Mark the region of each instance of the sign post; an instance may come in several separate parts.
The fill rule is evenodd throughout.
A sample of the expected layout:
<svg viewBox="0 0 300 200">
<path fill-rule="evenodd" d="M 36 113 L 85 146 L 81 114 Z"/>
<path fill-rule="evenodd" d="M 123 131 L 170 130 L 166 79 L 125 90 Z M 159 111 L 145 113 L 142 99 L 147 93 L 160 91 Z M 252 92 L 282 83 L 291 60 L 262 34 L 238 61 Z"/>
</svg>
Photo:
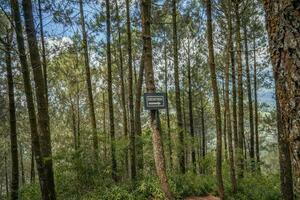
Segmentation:
<svg viewBox="0 0 300 200">
<path fill-rule="evenodd" d="M 144 104 L 145 110 L 153 110 L 166 109 L 167 107 L 167 103 L 166 94 L 164 93 L 144 93 Z"/>
</svg>

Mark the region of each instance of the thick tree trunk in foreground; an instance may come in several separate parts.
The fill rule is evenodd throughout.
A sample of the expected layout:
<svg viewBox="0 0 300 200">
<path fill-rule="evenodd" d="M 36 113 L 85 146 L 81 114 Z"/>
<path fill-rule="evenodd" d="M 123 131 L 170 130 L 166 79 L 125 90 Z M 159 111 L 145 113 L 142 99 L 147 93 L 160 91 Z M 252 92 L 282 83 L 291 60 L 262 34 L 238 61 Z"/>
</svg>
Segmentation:
<svg viewBox="0 0 300 200">
<path fill-rule="evenodd" d="M 111 40 L 111 34 L 110 9 L 109 0 L 106 0 L 106 23 L 107 33 L 106 37 L 107 41 L 107 73 L 108 93 L 108 101 L 109 111 L 110 127 L 111 145 L 111 149 L 112 179 L 117 182 L 117 165 L 116 156 L 115 137 L 114 116 L 113 102 L 112 83 L 112 73 L 111 52 L 111 48 L 110 44 Z"/>
<path fill-rule="evenodd" d="M 95 113 L 93 96 L 91 80 L 90 68 L 89 57 L 88 47 L 87 36 L 85 25 L 85 19 L 82 0 L 79 0 L 80 14 L 80 21 L 82 32 L 82 47 L 84 51 L 84 60 L 86 77 L 86 81 L 88 96 L 88 101 L 90 118 L 92 127 L 93 135 L 93 144 L 94 156 L 97 161 L 98 159 L 98 142 L 97 129 Z"/>
<path fill-rule="evenodd" d="M 30 77 L 27 60 L 26 56 L 24 40 L 22 26 L 20 14 L 18 1 L 12 0 L 10 2 L 14 20 L 16 36 L 20 62 L 21 64 L 23 78 L 26 101 L 29 118 L 30 129 L 31 131 L 31 141 L 33 146 L 34 156 L 37 165 L 37 169 L 39 177 L 41 191 L 43 200 L 55 200 L 56 198 L 54 184 L 52 189 L 50 189 L 51 185 L 50 183 L 51 179 L 46 179 L 46 170 L 44 166 L 43 156 L 40 146 L 40 142 L 38 133 L 37 122 L 33 97 Z"/>
<path fill-rule="evenodd" d="M 264 6 L 266 13 L 267 25 L 267 29 L 269 37 L 269 47 L 275 80 L 278 115 L 278 131 L 279 149 L 281 172 L 281 190 L 285 199 L 293 199 L 293 185 L 292 177 L 294 177 L 294 190 L 296 194 L 296 199 L 300 197 L 299 190 L 300 192 L 300 125 L 300 69 L 300 5 L 298 0 L 264 0 Z M 290 165 L 292 160 L 293 173 L 291 173 Z"/>
<path fill-rule="evenodd" d="M 151 32 L 150 26 L 151 14 L 151 0 L 142 0 L 141 3 L 142 32 L 144 53 L 145 74 L 146 80 L 146 84 L 147 92 L 151 93 L 155 92 L 155 84 L 153 68 L 152 61 L 152 55 Z M 160 181 L 161 187 L 167 199 L 172 200 L 174 199 L 170 189 L 166 173 L 164 156 L 164 152 L 162 142 L 161 134 L 159 126 L 159 118 L 157 110 L 150 110 L 150 120 L 152 132 L 153 148 L 156 171 Z"/>
<path fill-rule="evenodd" d="M 129 108 L 130 128 L 130 142 L 129 146 L 130 152 L 130 163 L 131 175 L 131 179 L 134 180 L 136 179 L 136 164 L 135 143 L 135 126 L 133 98 L 133 74 L 132 55 L 131 34 L 131 26 L 130 13 L 130 9 L 129 0 L 126 0 L 126 13 L 127 37 L 127 41 L 128 61 L 128 84 Z"/>
<path fill-rule="evenodd" d="M 173 36 L 173 47 L 174 55 L 173 53 L 174 59 L 174 69 L 175 89 L 176 109 L 177 125 L 177 129 L 179 142 L 178 147 L 178 158 L 179 166 L 181 173 L 185 173 L 185 164 L 184 143 L 183 122 L 182 118 L 181 103 L 179 80 L 179 74 L 178 53 L 178 49 L 177 26 L 176 17 L 177 13 L 176 0 L 172 0 L 172 16 Z"/>
<path fill-rule="evenodd" d="M 241 38 L 240 27 L 241 27 L 240 23 L 239 0 L 235 0 L 235 7 L 236 27 L 236 35 L 237 55 L 238 76 L 238 141 L 237 160 L 239 168 L 238 170 L 238 174 L 240 178 L 243 177 L 244 173 L 244 150 L 244 122 L 243 101 L 243 71 L 242 67 L 241 46 Z"/>
<path fill-rule="evenodd" d="M 244 42 L 245 54 L 246 68 L 247 86 L 248 102 L 249 112 L 249 116 L 250 134 L 250 151 L 249 156 L 250 154 L 251 170 L 254 171 L 255 169 L 255 160 L 254 141 L 254 125 L 253 114 L 252 95 L 251 85 L 250 70 L 249 62 L 248 49 L 248 36 L 247 27 L 245 24 L 243 28 L 244 30 Z"/>
<path fill-rule="evenodd" d="M 48 187 L 51 197 L 51 199 L 56 199 L 55 190 L 54 174 L 53 171 L 52 154 L 51 139 L 49 123 L 49 116 L 48 111 L 47 96 L 45 92 L 45 85 L 40 58 L 35 28 L 33 19 L 32 6 L 31 0 L 23 0 L 22 2 L 24 15 L 27 38 L 29 49 L 31 63 L 35 85 L 36 94 L 37 100 L 38 116 L 38 120 L 39 128 L 41 132 L 41 149 L 44 157 L 45 179 L 47 179 Z"/>
<path fill-rule="evenodd" d="M 206 10 L 207 20 L 207 33 L 208 51 L 209 49 L 208 56 L 208 60 L 210 68 L 210 73 L 212 86 L 214 103 L 215 116 L 216 130 L 217 140 L 216 161 L 216 174 L 217 178 L 218 188 L 219 195 L 221 199 L 224 199 L 224 190 L 222 174 L 222 131 L 221 118 L 220 103 L 219 99 L 218 86 L 216 77 L 216 73 L 214 57 L 213 37 L 212 22 L 212 17 L 211 0 L 207 0 L 207 6 Z"/>
<path fill-rule="evenodd" d="M 8 32 L 7 34 L 5 48 L 5 59 L 6 63 L 7 79 L 8 89 L 9 111 L 9 119 L 10 129 L 11 161 L 11 183 L 10 192 L 11 192 L 10 196 L 11 200 L 18 200 L 19 186 L 19 172 L 18 145 L 17 137 L 16 122 L 16 112 L 14 94 L 14 85 L 12 68 L 11 51 L 11 45 L 12 37 L 10 33 Z"/>
</svg>

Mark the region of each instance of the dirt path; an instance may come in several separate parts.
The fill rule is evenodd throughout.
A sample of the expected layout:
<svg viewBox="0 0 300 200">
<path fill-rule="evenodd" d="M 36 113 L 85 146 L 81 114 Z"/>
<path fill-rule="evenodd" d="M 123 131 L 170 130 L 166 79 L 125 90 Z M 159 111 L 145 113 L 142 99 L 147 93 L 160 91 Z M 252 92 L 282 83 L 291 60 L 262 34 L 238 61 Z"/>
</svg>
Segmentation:
<svg viewBox="0 0 300 200">
<path fill-rule="evenodd" d="M 210 196 L 202 197 L 189 197 L 184 200 L 220 200 L 220 198 L 209 195 Z"/>
</svg>

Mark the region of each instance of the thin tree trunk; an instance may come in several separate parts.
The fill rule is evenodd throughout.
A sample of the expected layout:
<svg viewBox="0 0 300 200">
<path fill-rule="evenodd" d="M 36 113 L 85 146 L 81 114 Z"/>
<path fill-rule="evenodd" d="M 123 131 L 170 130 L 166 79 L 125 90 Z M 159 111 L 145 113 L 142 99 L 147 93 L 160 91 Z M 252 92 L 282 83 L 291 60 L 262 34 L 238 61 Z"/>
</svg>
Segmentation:
<svg viewBox="0 0 300 200">
<path fill-rule="evenodd" d="M 116 9 L 117 26 L 118 32 L 118 42 L 119 60 L 120 73 L 121 89 L 121 96 L 123 115 L 123 131 L 126 142 L 128 139 L 128 132 L 127 113 L 126 104 L 127 106 L 125 95 L 124 76 L 123 60 L 123 56 L 121 43 L 121 39 L 120 20 L 118 3 L 119 2 L 115 1 Z M 128 153 L 128 148 L 126 148 L 125 153 L 125 163 L 126 167 L 125 167 L 127 175 L 129 172 L 129 166 Z"/>
<path fill-rule="evenodd" d="M 255 37 L 253 40 L 253 50 L 254 48 L 253 54 L 254 62 L 253 60 L 254 70 L 254 102 L 255 100 L 254 105 L 255 125 L 255 145 L 256 163 L 256 167 L 259 172 L 261 171 L 260 164 L 260 159 L 259 144 L 259 140 L 258 123 L 258 107 L 257 90 L 257 71 L 256 54 L 256 46 Z"/>
<path fill-rule="evenodd" d="M 223 101 L 224 106 L 223 121 L 224 121 L 223 124 L 223 129 L 224 145 L 224 156 L 226 161 L 228 161 L 228 152 L 227 135 L 227 111 L 225 107 L 226 102 L 225 102 L 226 97 L 224 96 L 226 96 L 225 85 L 225 72 L 224 74 L 222 84 Z"/>
<path fill-rule="evenodd" d="M 279 148 L 279 154 L 281 170 L 281 188 L 284 199 L 293 199 L 293 182 L 292 178 L 294 178 L 294 184 L 295 198 L 299 199 L 300 197 L 299 191 L 300 185 L 300 157 L 299 153 L 300 149 L 300 123 L 299 119 L 300 107 L 300 103 L 299 99 L 300 95 L 300 39 L 300 15 L 299 2 L 295 0 L 264 0 L 264 6 L 266 13 L 267 25 L 267 29 L 269 37 L 269 46 L 275 81 L 277 105 Z M 291 174 L 291 169 L 290 165 L 291 163 L 293 172 Z"/>
<path fill-rule="evenodd" d="M 240 20 L 239 6 L 240 2 L 237 0 L 235 0 L 235 7 L 236 27 L 236 35 L 237 55 L 238 76 L 238 140 L 238 146 L 237 157 L 238 163 L 237 163 L 239 167 L 238 174 L 240 178 L 243 177 L 244 169 L 244 160 L 243 156 L 244 152 L 244 144 L 243 146 L 244 140 L 244 122 L 243 101 L 243 75 L 242 62 L 241 51 L 241 47 Z"/>
<path fill-rule="evenodd" d="M 38 0 L 39 19 L 39 23 L 41 38 L 42 54 L 42 61 L 43 71 L 45 86 L 45 90 L 47 102 L 48 104 L 48 91 L 47 74 L 47 64 L 46 55 L 45 42 L 44 37 L 43 22 L 43 18 L 41 6 L 41 0 Z"/>
<path fill-rule="evenodd" d="M 4 163 L 5 161 L 5 185 L 6 187 L 5 186 L 6 190 L 6 198 L 9 199 L 9 185 L 8 172 L 7 159 L 7 155 L 5 155 L 4 159 L 5 159 Z"/>
<path fill-rule="evenodd" d="M 129 108 L 130 128 L 130 143 L 129 147 L 130 151 L 130 160 L 131 178 L 132 180 L 136 180 L 136 165 L 135 144 L 135 129 L 134 124 L 135 126 L 134 115 L 133 94 L 133 74 L 132 55 L 131 34 L 130 8 L 129 1 L 129 0 L 126 0 L 126 13 L 127 37 L 127 41 L 128 61 L 128 84 Z"/>
<path fill-rule="evenodd" d="M 110 9 L 109 0 L 106 0 L 106 15 L 107 41 L 107 69 L 108 73 L 107 73 L 108 93 L 108 100 L 109 112 L 110 126 L 111 146 L 111 153 L 112 175 L 112 179 L 116 182 L 118 178 L 117 177 L 117 165 L 116 156 L 115 137 L 114 116 L 113 102 L 112 85 L 112 73 L 111 52 L 111 43 L 110 45 L 111 39 L 111 34 Z"/>
<path fill-rule="evenodd" d="M 152 132 L 153 148 L 156 171 L 160 181 L 161 187 L 167 199 L 172 200 L 174 199 L 170 189 L 166 173 L 164 156 L 164 152 L 162 143 L 161 134 L 159 127 L 159 118 L 157 110 L 150 110 L 150 121 Z M 151 0 L 142 0 L 141 5 L 142 28 L 143 42 L 143 46 L 145 54 L 144 56 L 145 72 L 147 92 L 151 93 L 155 92 L 155 84 L 153 68 L 152 61 L 152 55 L 151 32 L 150 28 L 151 12 Z"/>
<path fill-rule="evenodd" d="M 26 184 L 25 179 L 24 165 L 23 152 L 23 148 L 21 143 L 19 144 L 20 158 L 20 162 L 21 172 L 21 176 L 22 186 Z"/>
<path fill-rule="evenodd" d="M 255 169 L 255 162 L 254 139 L 254 125 L 253 114 L 252 95 L 251 85 L 250 70 L 249 62 L 248 49 L 248 37 L 247 28 L 245 24 L 244 26 L 244 43 L 245 53 L 246 69 L 247 83 L 248 97 L 249 115 L 250 133 L 250 154 L 251 170 L 254 171 Z"/>
<path fill-rule="evenodd" d="M 93 147 L 95 160 L 98 160 L 98 144 L 97 127 L 95 113 L 93 95 L 91 80 L 90 68 L 89 57 L 88 46 L 86 29 L 85 24 L 85 19 L 82 0 L 79 0 L 80 14 L 80 22 L 82 30 L 82 47 L 84 51 L 84 62 L 85 66 L 86 80 L 88 96 L 89 111 L 91 122 L 93 134 Z"/>
<path fill-rule="evenodd" d="M 220 105 L 218 87 L 216 76 L 216 70 L 214 58 L 213 36 L 212 23 L 212 17 L 211 0 L 207 0 L 207 7 L 206 11 L 207 19 L 207 38 L 209 54 L 208 55 L 208 60 L 210 68 L 211 79 L 213 94 L 214 101 L 215 117 L 217 141 L 216 162 L 216 173 L 218 186 L 218 190 L 220 198 L 220 199 L 224 199 L 224 190 L 222 172 L 222 127 Z"/>
<path fill-rule="evenodd" d="M 77 127 L 76 120 L 76 114 L 75 109 L 72 101 L 71 104 L 71 109 L 70 107 L 71 114 L 71 118 L 72 124 L 71 126 L 73 134 L 74 144 L 74 150 L 77 151 L 78 149 L 78 141 L 77 134 L 76 125 Z"/>
<path fill-rule="evenodd" d="M 200 101 L 201 109 L 201 126 L 202 132 L 201 130 L 202 134 L 202 157 L 205 158 L 206 154 L 206 137 L 205 126 L 204 111 L 203 95 L 202 93 Z"/>
<path fill-rule="evenodd" d="M 105 139 L 104 144 L 104 156 L 106 160 L 107 158 L 107 137 L 106 122 L 106 102 L 105 95 L 104 91 L 102 96 L 103 100 L 103 123 L 104 141 Z"/>
<path fill-rule="evenodd" d="M 174 168 L 173 167 L 172 152 L 172 145 L 171 132 L 170 121 L 170 117 L 168 101 L 168 71 L 167 54 L 167 50 L 166 43 L 165 41 L 164 48 L 164 58 L 165 70 L 164 68 L 165 74 L 165 90 L 167 102 L 166 112 L 167 124 L 167 133 L 168 143 L 169 159 L 170 169 Z"/>
<path fill-rule="evenodd" d="M 35 163 L 34 158 L 35 160 L 34 151 L 34 146 L 31 141 L 31 161 L 30 176 L 30 182 L 31 184 L 35 183 Z"/>
<path fill-rule="evenodd" d="M 141 171 L 142 172 L 138 174 L 142 174 L 143 172 L 143 147 L 142 136 L 141 117 L 141 103 L 142 89 L 144 74 L 144 49 L 143 49 L 140 66 L 138 80 L 137 79 L 136 90 L 135 109 L 135 131 L 137 136 L 137 140 L 136 147 L 138 153 L 137 154 L 137 167 L 139 171 Z"/>
<path fill-rule="evenodd" d="M 5 47 L 5 59 L 6 63 L 7 79 L 8 89 L 9 111 L 9 119 L 10 129 L 11 161 L 11 182 L 10 193 L 11 191 L 10 198 L 12 200 L 17 200 L 19 199 L 18 195 L 19 191 L 19 172 L 18 145 L 17 135 L 16 122 L 16 112 L 14 94 L 14 85 L 12 69 L 11 50 L 11 44 L 12 38 L 11 33 L 7 32 L 6 42 Z"/>
<path fill-rule="evenodd" d="M 173 47 L 174 55 L 173 53 L 174 59 L 174 69 L 175 89 L 176 110 L 177 125 L 177 129 L 179 142 L 178 147 L 178 158 L 180 171 L 181 173 L 185 173 L 185 162 L 184 145 L 184 141 L 183 124 L 181 106 L 180 88 L 179 81 L 179 74 L 178 53 L 178 47 L 177 26 L 176 17 L 177 13 L 176 0 L 172 0 L 172 16 L 173 36 Z"/>
<path fill-rule="evenodd" d="M 189 113 L 189 123 L 191 139 L 191 143 L 190 148 L 191 146 L 191 156 L 193 168 L 194 174 L 196 171 L 196 162 L 195 145 L 194 147 L 195 140 L 194 127 L 193 110 L 192 87 L 191 69 L 190 56 L 190 43 L 188 40 L 188 57 L 187 61 L 188 79 L 188 95 Z"/>
<path fill-rule="evenodd" d="M 230 171 L 230 175 L 232 187 L 233 194 L 237 192 L 237 185 L 236 176 L 234 155 L 232 135 L 232 126 L 230 110 L 229 89 L 229 80 L 230 56 L 230 34 L 229 32 L 228 39 L 226 50 L 226 59 L 225 78 L 225 108 L 227 127 L 228 141 L 229 157 Z M 228 13 L 229 17 L 229 20 L 231 20 L 231 13 Z M 230 1 L 229 1 L 230 3 L 232 2 Z"/>
<path fill-rule="evenodd" d="M 238 141 L 237 122 L 237 101 L 236 82 L 236 77 L 235 58 L 233 40 L 233 35 L 232 18 L 232 14 L 230 14 L 230 20 L 228 21 L 229 39 L 230 58 L 231 68 L 232 88 L 232 113 L 233 117 L 232 119 L 233 127 L 234 147 L 236 155 L 237 158 L 238 152 Z M 231 13 L 233 5 L 232 6 L 232 2 L 234 1 L 230 0 L 229 13 Z"/>
<path fill-rule="evenodd" d="M 39 133 L 38 135 L 37 123 L 34 104 L 30 77 L 27 60 L 26 56 L 23 32 L 20 14 L 18 1 L 12 0 L 10 2 L 14 20 L 19 56 L 20 61 L 21 65 L 24 84 L 24 88 L 25 92 L 27 108 L 29 117 L 29 121 L 31 132 L 31 141 L 33 146 L 34 156 L 36 161 L 39 178 L 41 191 L 43 200 L 55 200 L 55 191 L 49 189 L 50 185 L 49 181 L 52 181 L 46 178 L 46 170 L 44 166 L 43 156 L 40 146 Z"/>
</svg>

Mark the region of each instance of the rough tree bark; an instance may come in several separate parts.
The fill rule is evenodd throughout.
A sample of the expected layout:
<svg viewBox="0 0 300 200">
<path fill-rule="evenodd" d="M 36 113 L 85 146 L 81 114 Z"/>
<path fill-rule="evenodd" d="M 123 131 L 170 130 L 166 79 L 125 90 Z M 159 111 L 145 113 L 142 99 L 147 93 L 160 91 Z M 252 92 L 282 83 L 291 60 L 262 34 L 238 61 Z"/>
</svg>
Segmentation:
<svg viewBox="0 0 300 200">
<path fill-rule="evenodd" d="M 300 141 L 300 57 L 300 2 L 296 0 L 264 0 L 264 7 L 266 12 L 267 28 L 269 39 L 269 46 L 275 81 L 277 106 L 279 153 L 281 172 L 281 190 L 285 199 L 293 199 L 293 177 L 294 179 L 294 190 L 297 198 L 300 197 Z M 292 164 L 293 174 L 291 171 L 291 160 Z"/>
<path fill-rule="evenodd" d="M 218 190 L 220 198 L 220 199 L 224 199 L 224 189 L 222 173 L 222 127 L 220 105 L 218 87 L 216 76 L 216 70 L 214 58 L 213 36 L 212 23 L 212 11 L 211 0 L 207 0 L 206 17 L 207 15 L 207 31 L 208 53 L 208 61 L 210 69 L 210 74 L 213 93 L 214 104 L 215 116 L 216 130 L 217 140 L 216 161 L 216 173 L 218 186 Z"/>
<path fill-rule="evenodd" d="M 178 148 L 178 155 L 179 166 L 181 173 L 185 173 L 185 162 L 184 143 L 183 122 L 182 117 L 181 102 L 179 80 L 179 76 L 178 51 L 177 24 L 176 20 L 177 10 L 176 4 L 176 0 L 172 0 L 172 16 L 173 36 L 173 48 L 174 54 L 173 52 L 174 62 L 174 69 L 175 89 L 176 109 L 177 125 L 177 129 L 179 141 Z"/>
<path fill-rule="evenodd" d="M 151 93 L 155 92 L 155 84 L 153 68 L 152 61 L 152 55 L 151 32 L 150 23 L 151 17 L 151 0 L 141 0 L 141 5 L 142 30 L 144 55 L 145 75 L 147 92 Z M 156 171 L 160 181 L 161 187 L 167 199 L 172 200 L 174 199 L 170 189 L 166 173 L 164 156 L 164 152 L 162 142 L 161 134 L 159 126 L 159 118 L 157 110 L 150 110 L 150 121 L 152 132 L 153 149 Z"/>
</svg>

